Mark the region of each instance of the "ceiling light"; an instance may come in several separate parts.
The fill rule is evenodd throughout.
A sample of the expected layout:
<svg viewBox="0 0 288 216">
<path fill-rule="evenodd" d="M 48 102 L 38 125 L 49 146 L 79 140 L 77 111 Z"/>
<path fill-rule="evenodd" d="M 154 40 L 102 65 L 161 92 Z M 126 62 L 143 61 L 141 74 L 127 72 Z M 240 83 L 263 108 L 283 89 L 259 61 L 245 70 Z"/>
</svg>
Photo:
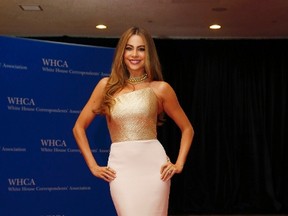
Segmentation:
<svg viewBox="0 0 288 216">
<path fill-rule="evenodd" d="M 40 5 L 19 5 L 20 8 L 24 11 L 42 11 L 43 10 Z"/>
<path fill-rule="evenodd" d="M 221 26 L 217 24 L 214 24 L 212 25 L 208 28 L 215 30 L 222 28 L 221 27 Z"/>
<path fill-rule="evenodd" d="M 95 27 L 98 29 L 107 29 L 107 26 L 102 24 L 100 24 Z"/>
</svg>

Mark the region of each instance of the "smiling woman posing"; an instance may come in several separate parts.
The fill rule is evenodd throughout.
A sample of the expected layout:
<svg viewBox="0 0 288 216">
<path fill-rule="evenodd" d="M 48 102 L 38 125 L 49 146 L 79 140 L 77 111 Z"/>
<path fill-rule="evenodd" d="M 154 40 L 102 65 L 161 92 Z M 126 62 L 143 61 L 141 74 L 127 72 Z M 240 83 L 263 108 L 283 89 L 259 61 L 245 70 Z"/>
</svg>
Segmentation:
<svg viewBox="0 0 288 216">
<path fill-rule="evenodd" d="M 170 188 L 170 180 L 174 175 L 182 172 L 194 135 L 193 127 L 180 105 L 173 89 L 168 83 L 163 81 L 161 68 L 153 39 L 146 30 L 133 26 L 123 33 L 116 48 L 110 77 L 104 78 L 97 84 L 90 98 L 77 119 L 73 131 L 77 143 L 92 174 L 97 177 L 109 182 L 112 199 L 119 216 L 167 216 Z M 95 117 L 102 114 L 106 116 L 107 122 L 112 142 L 107 166 L 103 167 L 98 165 L 91 151 L 86 134 L 86 130 Z M 157 139 L 157 126 L 164 112 L 177 124 L 182 133 L 177 161 L 172 163 L 161 144 Z"/>
</svg>

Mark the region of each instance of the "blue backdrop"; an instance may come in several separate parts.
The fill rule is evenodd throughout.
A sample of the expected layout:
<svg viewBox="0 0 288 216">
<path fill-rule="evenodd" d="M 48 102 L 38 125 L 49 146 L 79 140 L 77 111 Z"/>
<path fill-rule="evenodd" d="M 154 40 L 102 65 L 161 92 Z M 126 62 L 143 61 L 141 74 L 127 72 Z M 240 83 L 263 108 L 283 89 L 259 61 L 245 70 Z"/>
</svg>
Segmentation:
<svg viewBox="0 0 288 216">
<path fill-rule="evenodd" d="M 81 110 L 84 106 L 98 81 L 103 77 L 109 75 L 114 49 L 110 48 L 75 45 L 9 37 L 0 37 L 0 129 L 1 133 L 0 140 L 0 216 L 17 216 L 21 215 L 38 216 L 102 216 L 116 215 L 111 199 L 107 183 L 92 176 L 86 165 L 82 156 L 79 151 L 72 134 L 72 128 Z M 99 164 L 106 165 L 110 144 L 110 140 L 104 117 L 96 118 L 88 130 L 88 134 L 93 152 Z"/>
</svg>

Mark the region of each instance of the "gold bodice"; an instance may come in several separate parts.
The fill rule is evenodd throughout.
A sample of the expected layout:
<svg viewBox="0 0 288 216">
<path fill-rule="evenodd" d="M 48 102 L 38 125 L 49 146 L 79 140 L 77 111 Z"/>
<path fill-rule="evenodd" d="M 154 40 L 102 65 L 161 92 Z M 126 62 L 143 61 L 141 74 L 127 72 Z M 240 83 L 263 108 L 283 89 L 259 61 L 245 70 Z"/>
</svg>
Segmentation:
<svg viewBox="0 0 288 216">
<path fill-rule="evenodd" d="M 155 139 L 157 135 L 156 127 L 157 119 L 157 98 L 153 90 L 149 87 L 118 95 L 120 96 L 115 97 L 115 103 L 111 109 L 110 116 L 107 120 L 107 122 L 112 142 L 116 142 L 136 140 L 140 140 Z"/>
</svg>

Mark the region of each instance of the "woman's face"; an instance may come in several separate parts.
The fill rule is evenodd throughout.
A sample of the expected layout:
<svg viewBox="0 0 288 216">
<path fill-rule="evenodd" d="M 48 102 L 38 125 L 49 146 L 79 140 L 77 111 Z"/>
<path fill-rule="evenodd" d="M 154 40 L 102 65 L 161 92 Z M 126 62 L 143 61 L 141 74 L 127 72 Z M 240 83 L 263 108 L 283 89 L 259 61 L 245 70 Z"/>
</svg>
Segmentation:
<svg viewBox="0 0 288 216">
<path fill-rule="evenodd" d="M 145 47 L 146 49 L 145 44 L 141 36 L 137 35 L 132 35 L 129 39 L 126 45 L 124 55 L 124 61 L 126 65 L 129 72 L 134 74 L 136 76 L 142 75 L 144 71 L 145 61 Z"/>
</svg>

